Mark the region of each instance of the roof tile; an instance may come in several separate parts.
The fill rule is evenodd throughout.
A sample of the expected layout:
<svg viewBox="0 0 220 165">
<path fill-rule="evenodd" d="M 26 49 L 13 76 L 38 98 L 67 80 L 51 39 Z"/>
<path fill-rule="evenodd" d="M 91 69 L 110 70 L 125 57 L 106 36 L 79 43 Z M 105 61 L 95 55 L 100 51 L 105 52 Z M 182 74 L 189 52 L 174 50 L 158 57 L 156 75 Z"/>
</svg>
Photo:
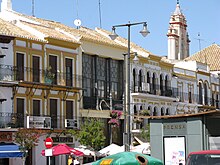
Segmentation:
<svg viewBox="0 0 220 165">
<path fill-rule="evenodd" d="M 207 63 L 209 65 L 210 69 L 210 71 L 219 71 L 220 69 L 220 46 L 216 44 L 213 44 L 208 47 L 202 50 L 187 58 L 184 60 L 194 60 L 198 62 L 205 63 Z"/>
</svg>

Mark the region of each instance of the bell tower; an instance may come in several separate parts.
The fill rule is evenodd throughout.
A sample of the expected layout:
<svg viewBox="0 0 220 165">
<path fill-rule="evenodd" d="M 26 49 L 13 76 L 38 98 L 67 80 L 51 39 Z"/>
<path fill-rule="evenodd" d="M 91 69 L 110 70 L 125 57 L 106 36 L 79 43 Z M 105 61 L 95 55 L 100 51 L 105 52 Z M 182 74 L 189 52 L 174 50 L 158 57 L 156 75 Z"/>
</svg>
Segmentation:
<svg viewBox="0 0 220 165">
<path fill-rule="evenodd" d="M 185 17 L 182 12 L 180 8 L 179 0 L 177 0 L 177 3 L 176 8 L 174 12 L 171 16 L 170 18 L 169 27 L 167 35 L 168 39 L 168 59 L 178 60 L 182 60 L 189 56 L 189 44 L 190 42 L 189 37 L 187 31 L 187 23 Z"/>
</svg>

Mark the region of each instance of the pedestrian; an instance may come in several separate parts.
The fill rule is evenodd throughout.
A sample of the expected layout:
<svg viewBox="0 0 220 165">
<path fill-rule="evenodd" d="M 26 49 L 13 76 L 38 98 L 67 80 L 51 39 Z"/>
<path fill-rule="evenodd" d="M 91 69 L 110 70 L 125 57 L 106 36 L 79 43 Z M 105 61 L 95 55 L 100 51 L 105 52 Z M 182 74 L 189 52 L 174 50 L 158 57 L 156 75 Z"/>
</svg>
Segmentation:
<svg viewBox="0 0 220 165">
<path fill-rule="evenodd" d="M 71 155 L 69 155 L 68 160 L 68 165 L 73 165 L 73 161 Z"/>
<path fill-rule="evenodd" d="M 80 161 L 79 163 L 78 158 L 79 157 L 74 158 L 73 163 L 73 165 L 80 165 Z"/>
</svg>

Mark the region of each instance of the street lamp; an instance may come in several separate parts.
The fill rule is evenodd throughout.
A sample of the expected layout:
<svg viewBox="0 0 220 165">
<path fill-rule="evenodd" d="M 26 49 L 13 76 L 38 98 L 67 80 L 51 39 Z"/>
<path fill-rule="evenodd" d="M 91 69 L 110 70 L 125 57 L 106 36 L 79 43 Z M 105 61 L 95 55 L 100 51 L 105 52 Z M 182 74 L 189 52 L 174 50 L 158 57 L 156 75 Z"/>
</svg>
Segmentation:
<svg viewBox="0 0 220 165">
<path fill-rule="evenodd" d="M 124 24 L 112 26 L 112 33 L 108 36 L 113 40 L 115 40 L 117 37 L 118 36 L 115 31 L 116 29 L 116 27 L 128 27 L 128 53 L 124 54 L 125 56 L 125 92 L 124 99 L 125 97 L 124 104 L 124 119 L 125 123 L 124 132 L 124 139 L 125 151 L 130 151 L 131 138 L 130 121 L 131 118 L 130 113 L 130 27 L 136 25 L 142 24 L 143 25 L 143 29 L 139 32 L 141 33 L 143 37 L 145 37 L 150 33 L 147 29 L 147 22 L 130 23 L 130 22 L 126 24 Z"/>
</svg>

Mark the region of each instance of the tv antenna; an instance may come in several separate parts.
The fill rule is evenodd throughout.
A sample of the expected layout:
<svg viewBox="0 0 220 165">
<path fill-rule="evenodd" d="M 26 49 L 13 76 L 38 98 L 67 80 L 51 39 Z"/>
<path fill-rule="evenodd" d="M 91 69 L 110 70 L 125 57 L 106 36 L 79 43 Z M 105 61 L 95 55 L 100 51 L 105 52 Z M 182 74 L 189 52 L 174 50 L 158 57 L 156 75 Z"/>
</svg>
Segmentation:
<svg viewBox="0 0 220 165">
<path fill-rule="evenodd" d="M 74 23 L 78 30 L 81 25 L 81 21 L 78 17 L 78 8 L 79 4 L 78 6 L 78 0 L 76 0 L 76 4 L 77 2 L 76 6 L 77 8 L 76 9 L 77 13 L 77 17 L 74 21 Z"/>
<path fill-rule="evenodd" d="M 201 39 L 200 36 L 200 32 L 198 32 L 198 38 L 194 38 L 197 40 L 198 40 L 199 52 L 200 55 L 201 53 L 201 41 L 204 41 L 204 39 Z M 206 54 L 205 56 L 204 54 L 205 58 L 204 56 L 205 60 L 205 64 L 207 64 Z"/>
<path fill-rule="evenodd" d="M 35 5 L 34 0 L 32 0 L 32 14 L 33 18 L 35 15 L 34 11 L 35 13 L 35 7 L 34 9 Z"/>
<path fill-rule="evenodd" d="M 102 20 L 101 13 L 101 0 L 99 0 L 99 18 L 100 28 L 102 28 L 102 23 L 101 18 Z"/>
</svg>

